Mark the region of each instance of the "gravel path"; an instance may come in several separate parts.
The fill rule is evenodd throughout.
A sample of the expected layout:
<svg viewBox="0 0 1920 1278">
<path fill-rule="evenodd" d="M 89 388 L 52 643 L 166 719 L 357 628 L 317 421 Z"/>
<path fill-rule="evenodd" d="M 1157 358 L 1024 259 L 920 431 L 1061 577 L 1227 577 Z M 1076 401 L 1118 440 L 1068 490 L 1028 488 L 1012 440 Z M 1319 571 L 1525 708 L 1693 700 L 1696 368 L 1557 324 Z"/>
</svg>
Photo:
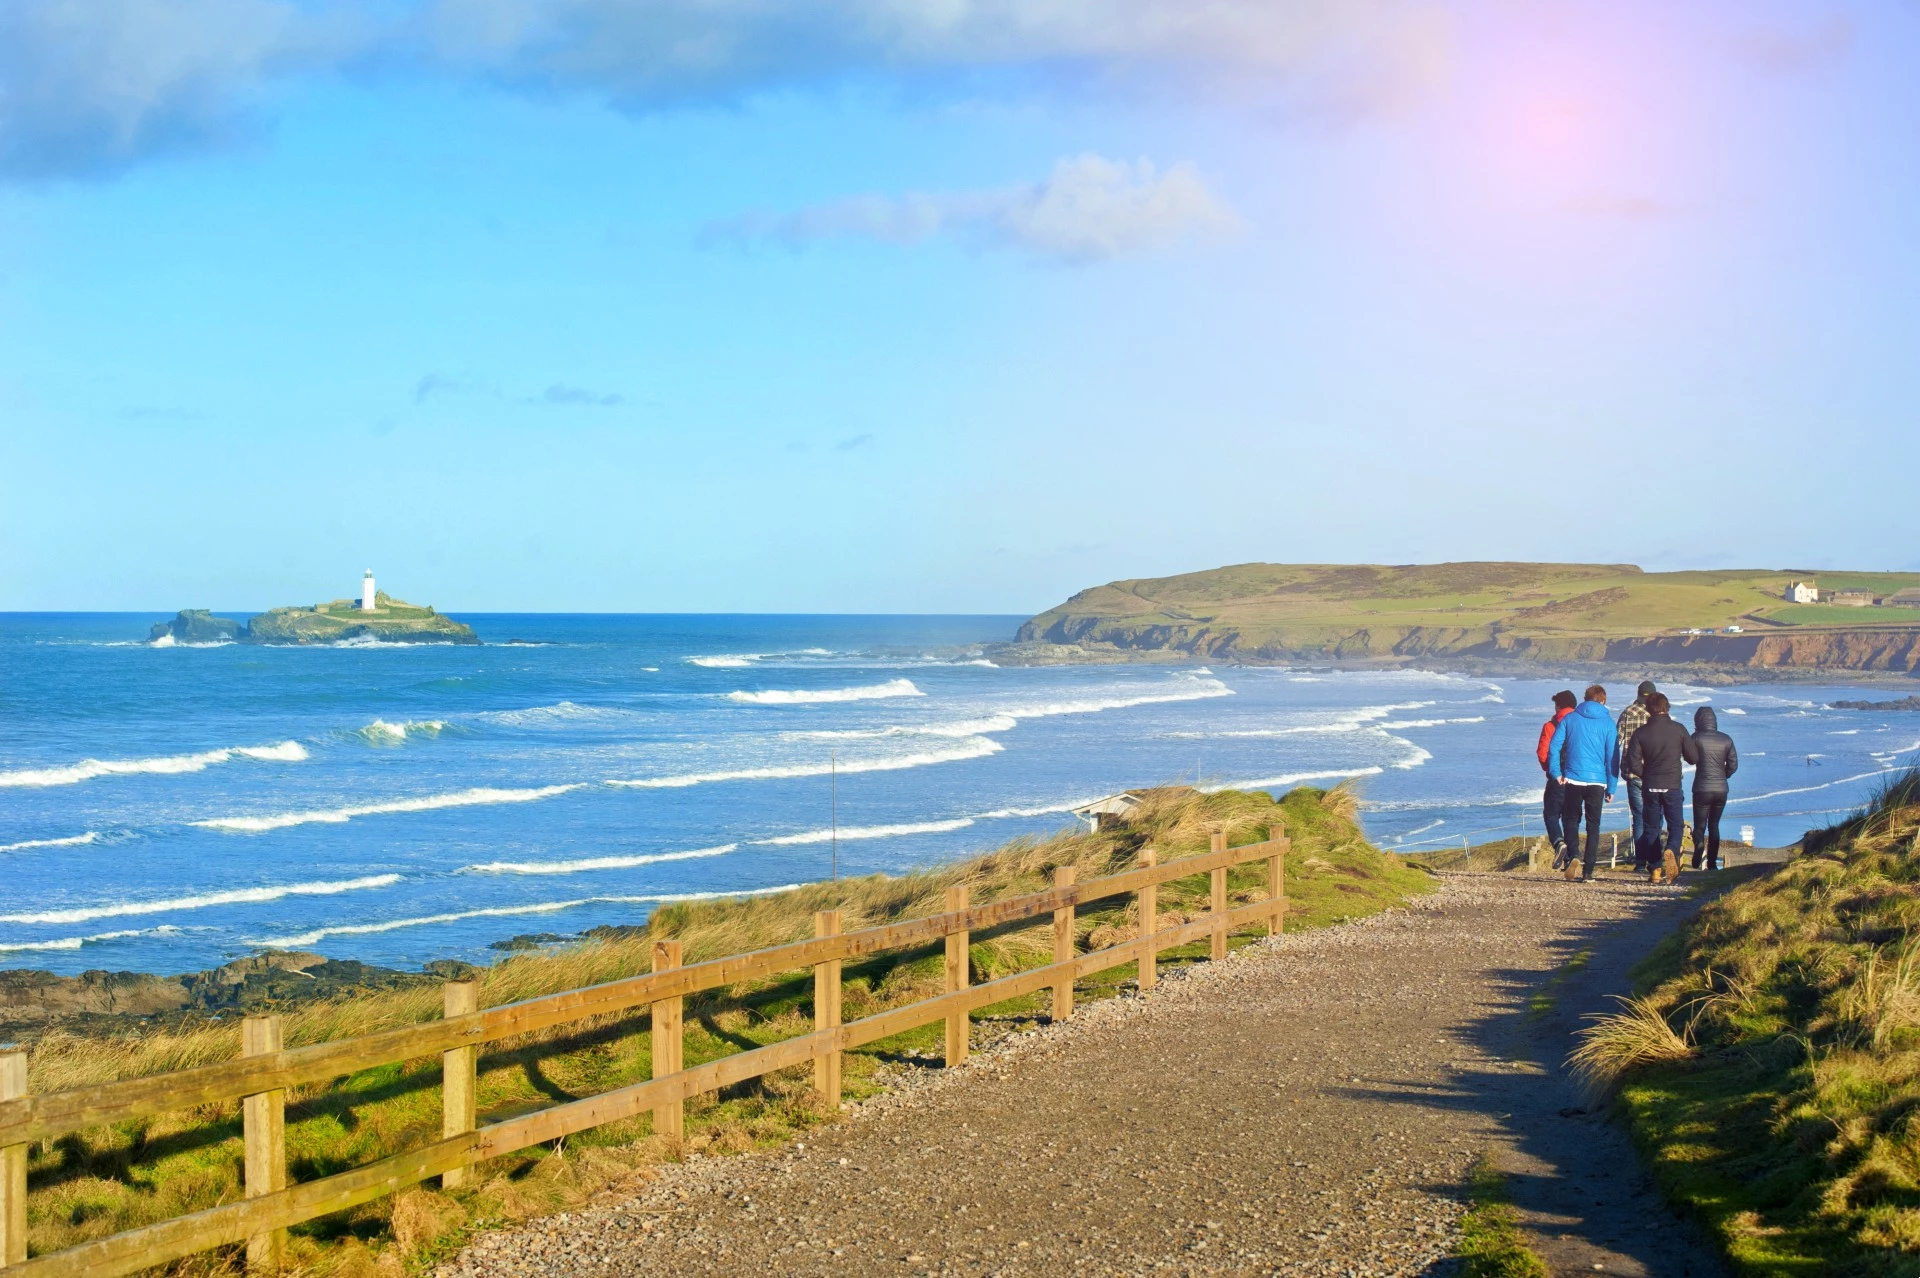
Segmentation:
<svg viewBox="0 0 1920 1278">
<path fill-rule="evenodd" d="M 1485 1154 L 1510 1173 L 1527 1228 L 1556 1273 L 1715 1275 L 1724 1272 L 1691 1229 L 1660 1204 L 1620 1130 L 1590 1115 L 1559 1068 L 1580 1013 L 1601 1008 L 1645 948 L 1693 906 L 1672 890 L 1460 874 L 1414 907 L 1345 926 L 1286 936 L 1165 978 L 1150 999 L 1122 998 L 1084 1006 L 1071 1023 L 1009 1038 L 952 1071 L 902 1066 L 896 1087 L 801 1146 L 762 1155 L 695 1159 L 579 1212 L 484 1236 L 438 1272 L 444 1278 L 506 1275 L 1267 1273 L 1353 1275 L 1444 1273 L 1463 1209 L 1459 1194 L 1473 1160 Z M 1573 955 L 1591 949 L 1587 966 L 1548 980 Z M 1550 1009 L 1527 1005 L 1542 988 L 1554 997 Z"/>
</svg>

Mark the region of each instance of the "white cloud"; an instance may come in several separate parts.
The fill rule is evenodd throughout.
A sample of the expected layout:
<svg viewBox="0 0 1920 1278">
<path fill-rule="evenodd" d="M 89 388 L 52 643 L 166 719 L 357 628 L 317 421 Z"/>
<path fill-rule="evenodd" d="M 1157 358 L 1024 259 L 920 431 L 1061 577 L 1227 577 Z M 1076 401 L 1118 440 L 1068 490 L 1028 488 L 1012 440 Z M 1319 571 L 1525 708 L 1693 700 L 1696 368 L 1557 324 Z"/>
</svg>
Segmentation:
<svg viewBox="0 0 1920 1278">
<path fill-rule="evenodd" d="M 1231 209 L 1208 189 L 1192 163 L 1178 163 L 1161 172 L 1145 158 L 1131 163 L 1087 154 L 1060 160 L 1043 182 L 989 190 L 909 193 L 898 197 L 864 195 L 780 214 L 751 214 L 708 226 L 705 237 L 711 241 L 777 241 L 796 248 L 822 239 L 857 238 L 905 244 L 945 235 L 979 247 L 1014 249 L 1039 258 L 1076 262 L 1104 260 L 1152 247 L 1193 232 L 1221 232 L 1239 224 Z"/>
<path fill-rule="evenodd" d="M 727 102 L 772 90 L 814 87 L 858 77 L 933 93 L 990 91 L 996 73 L 1017 69 L 1020 82 L 1255 84 L 1340 113 L 1370 109 L 1428 78 L 1446 52 L 1449 28 L 1440 0 L 753 0 L 0 0 L 0 177 L 48 177 L 110 172 L 155 155 L 215 147 L 245 136 L 257 110 L 290 76 L 335 73 L 438 76 L 529 91 L 582 94 L 632 112 L 689 102 Z"/>
</svg>

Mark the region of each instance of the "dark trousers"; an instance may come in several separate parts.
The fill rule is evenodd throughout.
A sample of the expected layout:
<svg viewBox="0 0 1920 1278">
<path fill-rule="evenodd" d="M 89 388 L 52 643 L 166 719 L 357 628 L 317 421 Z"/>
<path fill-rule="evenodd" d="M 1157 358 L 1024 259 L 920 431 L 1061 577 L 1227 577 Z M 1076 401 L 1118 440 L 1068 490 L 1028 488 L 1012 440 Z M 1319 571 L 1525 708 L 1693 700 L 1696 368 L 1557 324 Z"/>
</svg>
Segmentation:
<svg viewBox="0 0 1920 1278">
<path fill-rule="evenodd" d="M 1665 850 L 1677 854 L 1681 845 L 1684 822 L 1684 791 L 1676 787 L 1662 792 L 1645 791 L 1643 801 L 1644 815 L 1642 840 L 1636 847 L 1636 864 L 1652 868 L 1662 864 L 1663 825 Z"/>
<path fill-rule="evenodd" d="M 1563 828 L 1570 847 L 1577 841 L 1583 815 L 1587 828 L 1583 856 L 1583 878 L 1592 879 L 1601 841 L 1600 827 L 1607 789 L 1601 785 L 1582 785 L 1569 782 L 1563 786 L 1562 814 Z"/>
<path fill-rule="evenodd" d="M 1626 789 L 1631 818 L 1636 870 L 1645 868 L 1642 851 L 1646 837 L 1647 814 L 1642 781 L 1636 777 L 1626 779 Z"/>
<path fill-rule="evenodd" d="M 1694 869 L 1701 868 L 1703 852 L 1705 857 L 1705 868 L 1712 870 L 1718 869 L 1721 837 L 1720 824 L 1728 799 L 1728 794 L 1703 794 L 1696 791 L 1693 797 L 1694 819 L 1694 849 L 1691 862 Z"/>
<path fill-rule="evenodd" d="M 1542 804 L 1543 818 L 1547 840 L 1557 849 L 1567 842 L 1563 829 L 1562 815 L 1564 784 L 1548 775 L 1545 782 Z"/>
</svg>

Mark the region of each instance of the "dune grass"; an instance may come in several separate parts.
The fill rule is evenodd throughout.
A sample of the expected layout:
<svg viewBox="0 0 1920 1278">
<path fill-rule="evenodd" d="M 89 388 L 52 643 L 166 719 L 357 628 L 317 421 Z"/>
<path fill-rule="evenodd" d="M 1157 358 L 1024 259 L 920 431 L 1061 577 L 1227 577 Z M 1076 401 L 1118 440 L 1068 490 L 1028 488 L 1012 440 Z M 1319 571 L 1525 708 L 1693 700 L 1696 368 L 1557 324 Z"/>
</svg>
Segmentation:
<svg viewBox="0 0 1920 1278">
<path fill-rule="evenodd" d="M 1148 845 L 1168 860 L 1205 851 L 1212 833 L 1224 829 L 1233 843 L 1255 842 L 1281 821 L 1294 843 L 1288 862 L 1289 931 L 1376 913 L 1432 886 L 1432 877 L 1370 847 L 1356 822 L 1354 797 L 1347 791 L 1296 790 L 1277 803 L 1264 793 L 1182 791 L 1155 791 L 1126 827 L 1021 840 L 974 859 L 923 872 L 817 884 L 776 896 L 669 906 L 632 934 L 516 956 L 479 972 L 484 1007 L 649 971 L 653 936 L 679 937 L 689 963 L 811 937 L 815 910 L 838 908 L 847 930 L 940 912 L 946 888 L 964 883 L 977 903 L 1042 890 L 1056 866 L 1074 865 L 1082 882 L 1129 868 Z M 292 1230 L 288 1255 L 297 1272 L 340 1275 L 408 1272 L 447 1254 L 476 1228 L 558 1210 L 688 1151 L 732 1152 L 784 1141 L 831 1116 L 823 1111 L 805 1069 L 794 1069 L 689 1101 L 685 1142 L 671 1147 L 640 1117 L 487 1163 L 468 1186 L 448 1192 L 424 1187 Z M 218 1105 L 65 1137 L 30 1149 L 29 1239 L 34 1255 L 236 1198 L 241 1190 L 238 1105 Z M 338 1172 L 437 1138 L 440 1119 L 439 1062 L 427 1059 L 379 1068 L 288 1096 L 287 1145 L 292 1175 L 303 1180 Z M 479 1108 L 483 1123 L 646 1079 L 651 1067 L 646 1014 L 639 1011 L 492 1044 L 479 1061 Z M 227 1059 L 236 1054 L 238 1030 L 229 1020 L 108 1038 L 52 1030 L 36 1044 L 29 1066 L 33 1091 L 56 1090 Z M 811 974 L 798 972 L 687 999 L 685 1057 L 689 1066 L 811 1030 Z M 288 1007 L 283 1013 L 289 1047 L 435 1019 L 441 992 L 432 986 Z M 944 964 L 937 945 L 846 965 L 843 1014 L 850 1020 L 939 992 Z M 987 980 L 1051 960 L 1050 919 L 974 934 L 970 956 L 975 980 Z M 879 1090 L 882 1071 L 937 1061 L 941 1031 L 937 1023 L 846 1055 L 846 1092 L 853 1100 Z M 1082 909 L 1077 942 L 1084 951 L 1126 940 L 1135 930 L 1130 900 L 1118 899 Z M 974 1013 L 977 1041 L 1040 1023 L 1045 992 Z M 1206 912 L 1207 880 L 1203 873 L 1160 888 L 1163 926 Z M 1231 905 L 1263 898 L 1265 864 L 1253 863 L 1229 874 Z M 1082 999 L 1110 996 L 1131 985 L 1131 963 L 1079 983 Z M 210 1254 L 171 1267 L 178 1273 L 222 1272 L 238 1264 L 232 1252 Z M 1205 942 L 1166 953 L 1164 962 L 1194 962 L 1205 955 Z"/>
<path fill-rule="evenodd" d="M 1920 1272 L 1920 897 L 1920 772 L 1894 779 L 1863 813 L 1808 838 L 1803 856 L 1709 904 L 1642 964 L 1643 995 L 1588 1030 L 1573 1062 L 1600 1086 L 1613 1086 L 1665 1189 L 1712 1229 L 1737 1269 L 1748 1274 L 1912 1275 Z"/>
</svg>

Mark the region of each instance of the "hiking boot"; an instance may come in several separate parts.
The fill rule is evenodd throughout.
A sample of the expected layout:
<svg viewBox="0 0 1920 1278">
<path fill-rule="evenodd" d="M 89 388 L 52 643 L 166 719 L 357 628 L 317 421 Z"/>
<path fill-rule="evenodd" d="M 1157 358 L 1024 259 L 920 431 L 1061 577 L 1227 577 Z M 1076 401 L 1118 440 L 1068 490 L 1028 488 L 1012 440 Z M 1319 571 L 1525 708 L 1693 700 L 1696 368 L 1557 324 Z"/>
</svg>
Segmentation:
<svg viewBox="0 0 1920 1278">
<path fill-rule="evenodd" d="M 1578 877 L 1580 873 L 1580 868 L 1578 863 L 1569 858 L 1561 871 L 1564 878 L 1571 881 Z"/>
<path fill-rule="evenodd" d="M 1677 882 L 1680 874 L 1680 868 L 1677 856 L 1671 851 L 1667 851 L 1664 855 L 1663 865 L 1664 881 L 1670 883 Z"/>
</svg>

